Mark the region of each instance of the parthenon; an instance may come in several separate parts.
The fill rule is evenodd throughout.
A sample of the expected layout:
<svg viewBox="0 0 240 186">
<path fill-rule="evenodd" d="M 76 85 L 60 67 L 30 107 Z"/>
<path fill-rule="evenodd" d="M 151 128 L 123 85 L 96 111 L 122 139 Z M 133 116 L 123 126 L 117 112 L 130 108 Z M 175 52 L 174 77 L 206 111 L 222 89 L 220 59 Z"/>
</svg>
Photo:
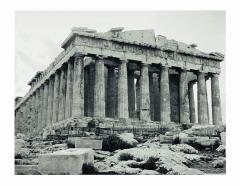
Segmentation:
<svg viewBox="0 0 240 186">
<path fill-rule="evenodd" d="M 100 33 L 94 30 L 83 27 L 72 28 L 71 34 L 64 40 L 61 46 L 64 50 L 55 59 L 44 71 L 40 71 L 27 83 L 32 87 L 23 98 L 16 98 L 15 113 L 15 126 L 17 130 L 21 128 L 26 133 L 41 133 L 44 128 L 52 126 L 62 121 L 72 118 L 78 118 L 80 122 L 85 118 L 112 119 L 119 121 L 135 122 L 152 123 L 156 126 L 162 124 L 196 123 L 204 125 L 209 124 L 209 115 L 212 114 L 212 121 L 213 125 L 218 125 L 222 124 L 222 119 L 219 80 L 220 68 L 220 62 L 224 60 L 224 56 L 218 52 L 208 53 L 201 52 L 194 43 L 190 45 L 185 43 L 169 39 L 160 35 L 155 36 L 154 30 L 138 30 L 126 31 L 122 28 L 112 28 L 109 32 Z M 211 97 L 212 113 L 209 113 L 206 83 L 207 79 L 211 81 Z M 193 87 L 196 82 L 197 86 L 197 111 L 195 111 L 194 91 Z M 22 128 L 23 124 L 29 126 L 26 130 Z M 196 121 L 196 112 L 198 116 Z"/>
</svg>

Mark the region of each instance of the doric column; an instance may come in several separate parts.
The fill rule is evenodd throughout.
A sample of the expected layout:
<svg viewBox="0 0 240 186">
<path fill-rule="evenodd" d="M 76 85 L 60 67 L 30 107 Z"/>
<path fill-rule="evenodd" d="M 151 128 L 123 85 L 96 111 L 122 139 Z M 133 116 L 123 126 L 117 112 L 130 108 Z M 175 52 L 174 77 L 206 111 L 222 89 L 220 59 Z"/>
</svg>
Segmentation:
<svg viewBox="0 0 240 186">
<path fill-rule="evenodd" d="M 36 119 L 35 117 L 36 123 L 35 127 L 35 131 L 36 133 L 39 127 L 39 122 L 40 124 L 39 119 L 39 105 L 40 91 L 38 88 L 35 92 L 37 92 L 34 94 L 36 94 L 35 109 L 35 115 Z"/>
<path fill-rule="evenodd" d="M 154 116 L 155 112 L 154 113 L 155 108 L 154 105 L 155 103 L 154 98 L 155 100 L 154 91 L 154 84 L 153 77 L 153 73 L 149 73 L 149 82 L 150 98 L 150 112 L 151 120 L 153 121 L 155 120 Z"/>
<path fill-rule="evenodd" d="M 38 105 L 37 98 L 38 100 L 37 96 L 37 92 L 36 89 L 33 95 L 34 99 L 33 97 L 33 116 L 32 114 L 33 120 L 33 133 L 35 133 L 37 125 L 37 103 Z"/>
<path fill-rule="evenodd" d="M 52 111 L 53 109 L 52 113 L 53 111 L 52 118 L 52 123 L 54 123 L 58 122 L 58 118 L 59 104 L 59 94 L 60 78 L 60 73 L 61 72 L 57 71 L 55 73 L 54 79 L 54 83 L 53 98 L 53 107 Z"/>
<path fill-rule="evenodd" d="M 73 92 L 73 65 L 70 60 L 70 62 L 68 62 L 67 73 L 67 77 L 66 98 L 65 114 L 65 118 L 68 118 L 72 116 L 72 108 Z"/>
<path fill-rule="evenodd" d="M 118 82 L 118 109 L 117 114 L 118 112 L 118 118 L 129 118 L 128 103 L 128 93 L 127 76 L 127 60 L 121 60 L 120 64 L 119 65 Z"/>
<path fill-rule="evenodd" d="M 42 125 L 43 129 L 46 125 L 47 119 L 47 115 L 48 109 L 47 111 L 48 105 L 48 89 L 49 85 L 48 87 L 48 82 L 45 82 L 44 87 L 44 91 L 43 106 L 43 112 L 42 121 L 43 127 Z"/>
<path fill-rule="evenodd" d="M 212 101 L 212 119 L 213 125 L 221 125 L 222 123 L 222 119 L 221 102 L 220 96 L 219 79 L 218 74 L 212 74 L 211 81 L 211 85 Z"/>
<path fill-rule="evenodd" d="M 116 115 L 116 84 L 117 83 L 115 75 L 115 68 L 113 67 L 108 67 L 108 72 L 107 89 L 107 106 L 106 104 L 107 110 L 107 117 L 112 117 L 113 119 Z"/>
<path fill-rule="evenodd" d="M 130 118 L 134 118 L 135 114 L 135 90 L 134 75 L 134 70 L 128 70 L 128 76 L 127 74 L 128 82 L 128 102 L 129 116 Z"/>
<path fill-rule="evenodd" d="M 94 117 L 105 117 L 105 81 L 104 66 L 104 62 L 102 58 L 100 58 L 96 60 L 95 65 L 95 74 L 94 91 L 94 99 L 93 103 L 94 103 L 93 111 Z"/>
<path fill-rule="evenodd" d="M 30 108 L 31 122 L 31 133 L 32 135 L 35 129 L 35 94 L 34 92 L 31 96 L 31 104 Z"/>
<path fill-rule="evenodd" d="M 179 85 L 179 89 L 180 109 L 180 123 L 190 123 L 189 108 L 188 88 L 188 73 L 184 68 L 180 73 Z"/>
<path fill-rule="evenodd" d="M 89 65 L 88 74 L 88 87 L 87 91 L 88 97 L 87 95 L 88 109 L 88 116 L 94 116 L 94 93 L 95 77 L 95 66 L 96 65 L 93 64 Z M 92 59 L 94 62 L 95 64 L 95 61 L 96 60 Z"/>
<path fill-rule="evenodd" d="M 89 104 L 88 102 L 89 98 L 88 100 L 89 94 L 89 66 L 88 66 L 84 68 L 84 116 L 88 116 L 89 110 L 88 112 L 89 108 Z"/>
<path fill-rule="evenodd" d="M 160 121 L 165 123 L 169 123 L 171 121 L 170 116 L 170 98 L 169 81 L 169 68 L 166 66 L 162 66 L 161 70 L 160 81 Z"/>
<path fill-rule="evenodd" d="M 66 95 L 66 69 L 64 65 L 61 70 L 60 82 L 59 95 L 59 105 L 58 120 L 60 121 L 64 119 L 65 119 L 65 111 Z"/>
<path fill-rule="evenodd" d="M 209 124 L 208 109 L 207 92 L 206 87 L 205 74 L 203 72 L 199 72 L 198 74 L 197 81 L 198 87 L 197 91 L 198 103 L 198 123 L 201 124 Z"/>
<path fill-rule="evenodd" d="M 146 121 L 150 120 L 150 103 L 149 86 L 149 82 L 148 65 L 146 64 L 142 64 L 141 67 L 140 85 L 140 119 L 142 120 L 146 120 Z"/>
<path fill-rule="evenodd" d="M 193 81 L 191 82 L 189 82 L 188 87 L 189 104 L 190 116 L 190 123 L 196 123 L 195 107 L 194 94 L 193 86 L 195 82 Z"/>
<path fill-rule="evenodd" d="M 73 75 L 74 73 L 73 82 L 73 91 L 72 95 L 73 99 L 72 106 L 72 116 L 84 116 L 84 55 L 80 54 L 79 54 L 75 56 L 74 65 L 74 70 Z"/>
<path fill-rule="evenodd" d="M 136 114 L 138 119 L 140 116 L 139 117 L 140 113 L 139 115 L 140 111 L 140 77 L 137 77 L 136 84 Z"/>
<path fill-rule="evenodd" d="M 38 131 L 41 129 L 42 125 L 42 119 L 43 105 L 43 87 L 42 85 L 39 89 L 40 93 L 39 91 L 39 99 L 38 114 Z"/>
<path fill-rule="evenodd" d="M 48 99 L 47 114 L 47 124 L 48 126 L 52 124 L 53 107 L 54 89 L 54 80 L 51 76 L 49 79 L 49 86 Z"/>
<path fill-rule="evenodd" d="M 159 81 L 159 74 L 154 74 L 153 77 L 153 83 L 154 89 L 153 87 L 154 99 L 154 119 L 155 121 L 159 121 L 160 119 L 160 111 L 159 113 L 160 107 L 160 96 Z"/>
</svg>

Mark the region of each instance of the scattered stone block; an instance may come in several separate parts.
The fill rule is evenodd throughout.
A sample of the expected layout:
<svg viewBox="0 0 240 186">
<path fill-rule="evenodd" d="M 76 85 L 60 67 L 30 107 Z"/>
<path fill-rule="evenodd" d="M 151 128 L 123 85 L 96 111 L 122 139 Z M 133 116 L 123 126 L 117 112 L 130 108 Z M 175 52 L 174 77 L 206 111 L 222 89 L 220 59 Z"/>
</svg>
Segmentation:
<svg viewBox="0 0 240 186">
<path fill-rule="evenodd" d="M 65 150 L 57 151 L 53 153 L 45 154 L 43 154 L 39 156 L 39 160 L 38 171 L 42 174 L 46 174 L 50 175 L 52 174 L 57 175 L 68 174 L 73 175 L 77 175 L 82 174 L 82 168 L 84 164 L 93 164 L 94 162 L 94 151 L 91 149 L 87 148 L 84 148 L 80 149 L 69 149 Z"/>
<path fill-rule="evenodd" d="M 223 125 L 195 125 L 189 129 L 185 130 L 184 133 L 186 133 L 190 135 L 203 136 L 219 136 L 220 133 L 225 131 L 225 126 Z"/>
<path fill-rule="evenodd" d="M 15 175 L 39 175 L 40 173 L 38 171 L 38 166 L 36 165 L 15 165 Z"/>
<path fill-rule="evenodd" d="M 223 145 L 226 145 L 226 132 L 222 132 L 220 135 L 221 137 L 221 141 Z"/>
<path fill-rule="evenodd" d="M 214 168 L 222 168 L 226 166 L 226 158 L 224 157 L 219 157 L 219 158 L 213 161 L 212 164 Z"/>
<path fill-rule="evenodd" d="M 175 152 L 183 152 L 189 154 L 197 154 L 198 152 L 196 149 L 191 146 L 187 144 L 176 144 L 178 145 L 174 145 L 170 146 L 170 150 L 174 151 Z"/>
<path fill-rule="evenodd" d="M 23 149 L 26 145 L 26 142 L 22 139 L 15 139 L 15 153 L 19 152 L 22 147 Z"/>
<path fill-rule="evenodd" d="M 134 135 L 131 133 L 121 133 L 123 134 L 110 135 L 107 137 L 103 139 L 103 150 L 112 152 L 118 149 L 125 149 L 129 148 L 136 147 L 138 143 L 138 141 L 134 139 Z"/>
<path fill-rule="evenodd" d="M 102 140 L 98 140 L 86 137 L 70 137 L 72 138 L 68 140 L 71 141 L 75 142 L 74 143 L 75 148 L 90 148 L 98 150 L 101 150 L 102 148 Z"/>
<path fill-rule="evenodd" d="M 225 153 L 226 149 L 224 145 L 220 145 L 216 150 L 216 151 L 221 153 Z"/>
</svg>

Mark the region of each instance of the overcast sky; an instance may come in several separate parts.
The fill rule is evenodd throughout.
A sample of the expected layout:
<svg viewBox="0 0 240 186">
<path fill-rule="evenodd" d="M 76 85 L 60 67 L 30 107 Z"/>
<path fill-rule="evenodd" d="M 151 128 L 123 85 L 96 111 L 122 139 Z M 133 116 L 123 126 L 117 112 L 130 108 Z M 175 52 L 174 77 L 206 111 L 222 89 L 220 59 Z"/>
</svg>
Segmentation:
<svg viewBox="0 0 240 186">
<path fill-rule="evenodd" d="M 169 39 L 173 39 L 184 42 L 189 44 L 193 43 L 197 44 L 199 49 L 205 52 L 218 52 L 225 54 L 225 11 L 120 11 L 47 11 L 23 11 L 15 13 L 15 57 L 16 61 L 15 72 L 15 96 L 24 96 L 29 89 L 27 82 L 34 76 L 37 71 L 45 69 L 62 50 L 60 46 L 63 41 L 71 31 L 71 27 L 88 27 L 96 30 L 102 32 L 108 31 L 111 27 L 123 27 L 127 30 L 150 29 L 154 29 L 156 35 L 164 35 Z M 225 61 L 222 64 L 222 73 L 220 77 L 221 94 L 224 120 L 225 120 Z M 210 88 L 208 82 L 208 89 Z"/>
</svg>

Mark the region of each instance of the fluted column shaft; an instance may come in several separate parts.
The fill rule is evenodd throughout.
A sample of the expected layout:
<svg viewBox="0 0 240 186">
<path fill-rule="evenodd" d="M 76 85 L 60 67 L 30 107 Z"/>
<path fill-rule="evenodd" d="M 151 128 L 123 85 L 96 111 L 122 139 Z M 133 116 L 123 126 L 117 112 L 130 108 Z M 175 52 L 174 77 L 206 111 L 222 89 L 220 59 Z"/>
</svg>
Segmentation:
<svg viewBox="0 0 240 186">
<path fill-rule="evenodd" d="M 58 120 L 60 121 L 64 119 L 65 119 L 65 111 L 66 95 L 66 69 L 64 65 L 61 70 L 60 82 L 59 95 L 59 107 Z"/>
<path fill-rule="evenodd" d="M 54 79 L 51 77 L 50 76 L 49 83 L 49 88 L 48 99 L 47 114 L 47 124 L 48 126 L 52 124 L 53 107 L 54 91 Z"/>
<path fill-rule="evenodd" d="M 198 99 L 198 123 L 201 124 L 209 124 L 208 109 L 208 105 L 207 94 L 206 85 L 205 74 L 203 72 L 199 72 L 198 75 L 197 79 L 198 85 L 197 93 Z"/>
<path fill-rule="evenodd" d="M 194 83 L 195 82 L 190 82 L 188 85 L 188 90 L 189 102 L 190 118 L 190 123 L 196 123 L 196 119 L 195 108 L 194 91 L 193 87 Z"/>
<path fill-rule="evenodd" d="M 118 118 L 129 118 L 128 103 L 128 96 L 127 73 L 127 61 L 125 60 L 121 60 L 121 62 L 119 66 L 118 83 L 118 109 L 117 114 L 118 112 Z"/>
<path fill-rule="evenodd" d="M 96 74 L 95 76 L 95 65 L 91 64 L 89 67 L 88 72 L 88 87 L 87 91 L 88 97 L 87 95 L 88 107 L 88 116 L 94 116 L 94 92 L 95 78 Z M 95 59 L 94 62 L 95 64 Z"/>
<path fill-rule="evenodd" d="M 142 64 L 141 68 L 140 85 L 140 119 L 143 120 L 150 120 L 150 103 L 149 86 L 149 82 L 148 65 L 146 64 Z"/>
<path fill-rule="evenodd" d="M 150 97 L 150 112 L 151 120 L 155 121 L 154 120 L 154 116 L 155 114 L 154 110 L 155 110 L 154 103 L 155 105 L 154 100 L 155 99 L 154 92 L 154 84 L 153 77 L 153 73 L 149 73 L 149 83 Z"/>
<path fill-rule="evenodd" d="M 171 121 L 170 116 L 170 98 L 169 81 L 169 68 L 165 66 L 162 66 L 161 70 L 160 81 L 160 121 L 165 123 L 169 123 Z"/>
<path fill-rule="evenodd" d="M 53 109 L 52 113 L 53 111 L 52 116 L 52 123 L 58 122 L 58 118 L 59 104 L 59 94 L 60 78 L 60 74 L 58 70 L 55 74 L 54 79 L 54 83 L 53 98 L 53 107 L 52 111 Z"/>
<path fill-rule="evenodd" d="M 138 77 L 136 83 L 136 108 L 137 118 L 141 117 L 140 116 L 140 77 Z"/>
<path fill-rule="evenodd" d="M 42 127 L 44 128 L 46 126 L 47 116 L 48 101 L 48 86 L 49 88 L 48 83 L 47 81 L 44 85 L 44 91 L 43 106 L 43 111 L 42 122 L 43 120 L 42 125 L 43 123 Z"/>
<path fill-rule="evenodd" d="M 36 122 L 35 131 L 36 133 L 39 127 L 39 122 L 40 124 L 39 119 L 39 105 L 40 99 L 39 101 L 40 95 L 40 91 L 38 88 L 36 91 L 36 100 L 35 105 L 36 111 L 35 109 Z"/>
<path fill-rule="evenodd" d="M 38 114 L 38 131 L 41 129 L 42 125 L 42 119 L 43 105 L 43 94 L 44 96 L 43 91 L 43 87 L 42 85 L 39 89 L 39 99 Z"/>
<path fill-rule="evenodd" d="M 73 91 L 72 96 L 73 94 L 72 111 L 72 116 L 77 116 L 75 115 L 84 116 L 84 56 L 82 55 L 77 55 L 75 58 L 74 65 L 74 69 L 73 86 Z"/>
<path fill-rule="evenodd" d="M 67 73 L 67 77 L 66 94 L 66 99 L 65 114 L 65 118 L 68 118 L 72 116 L 72 110 L 73 94 L 73 64 L 70 62 L 68 62 Z"/>
<path fill-rule="evenodd" d="M 115 75 L 115 68 L 111 67 L 108 67 L 108 72 L 107 89 L 107 103 L 106 108 L 107 106 L 107 111 L 108 115 L 106 116 L 114 118 L 116 115 L 116 84 L 117 83 Z"/>
<path fill-rule="evenodd" d="M 134 118 L 135 114 L 135 91 L 134 76 L 134 70 L 129 70 L 128 73 L 127 77 L 128 79 L 128 102 L 129 116 L 130 118 Z"/>
<path fill-rule="evenodd" d="M 160 106 L 160 96 L 159 81 L 159 74 L 154 74 L 153 77 L 153 83 L 154 89 L 153 87 L 154 101 L 154 119 L 155 121 L 159 121 L 160 119 L 160 112 L 159 114 Z"/>
<path fill-rule="evenodd" d="M 105 117 L 105 80 L 104 67 L 104 63 L 103 59 L 99 58 L 101 59 L 96 60 L 95 67 L 95 74 L 94 91 L 94 103 L 93 112 L 95 117 Z"/>
<path fill-rule="evenodd" d="M 214 125 L 221 125 L 222 123 L 222 114 L 221 105 L 220 92 L 219 83 L 219 79 L 217 74 L 213 74 L 211 78 L 211 85 L 212 101 L 212 120 Z"/>
<path fill-rule="evenodd" d="M 179 89 L 180 107 L 180 123 L 190 123 L 189 106 L 188 89 L 188 74 L 186 70 L 182 70 L 180 73 L 179 85 Z"/>
</svg>

